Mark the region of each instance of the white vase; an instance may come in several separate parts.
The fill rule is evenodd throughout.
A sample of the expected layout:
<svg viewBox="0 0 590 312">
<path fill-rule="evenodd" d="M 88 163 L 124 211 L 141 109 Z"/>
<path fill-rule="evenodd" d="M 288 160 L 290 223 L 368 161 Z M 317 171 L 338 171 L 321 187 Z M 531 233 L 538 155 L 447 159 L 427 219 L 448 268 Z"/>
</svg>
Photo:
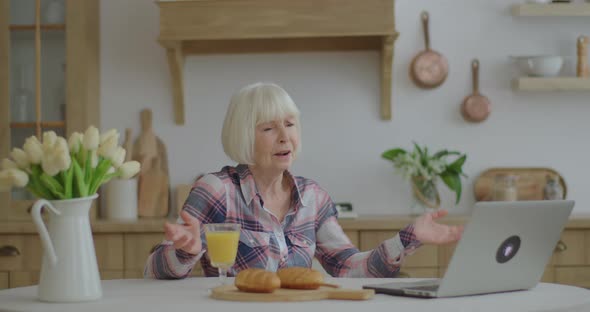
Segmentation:
<svg viewBox="0 0 590 312">
<path fill-rule="evenodd" d="M 131 179 L 113 179 L 106 183 L 105 188 L 105 205 L 103 205 L 104 218 L 112 220 L 127 221 L 136 221 L 138 218 L 138 201 L 137 194 L 138 182 L 136 178 Z"/>
<path fill-rule="evenodd" d="M 38 287 L 38 297 L 41 301 L 56 302 L 74 302 L 95 300 L 102 297 L 102 289 L 89 218 L 89 213 L 93 200 L 99 196 L 95 194 L 89 197 L 50 201 L 43 199 L 38 200 L 33 206 L 31 213 L 35 224 L 40 235 L 44 251 L 40 280 Z M 41 210 L 44 206 L 50 210 L 49 224 L 47 228 L 41 217 Z"/>
</svg>

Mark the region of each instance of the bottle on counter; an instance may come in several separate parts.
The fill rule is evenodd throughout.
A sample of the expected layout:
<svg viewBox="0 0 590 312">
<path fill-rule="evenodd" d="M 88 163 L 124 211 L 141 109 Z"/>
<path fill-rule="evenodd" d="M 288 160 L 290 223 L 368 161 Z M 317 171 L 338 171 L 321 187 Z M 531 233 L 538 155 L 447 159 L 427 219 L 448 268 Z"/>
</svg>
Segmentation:
<svg viewBox="0 0 590 312">
<path fill-rule="evenodd" d="M 563 199 L 563 196 L 564 192 L 559 180 L 557 176 L 552 174 L 548 174 L 546 177 L 546 182 L 545 186 L 543 190 L 543 198 L 546 200 L 559 200 Z"/>
</svg>

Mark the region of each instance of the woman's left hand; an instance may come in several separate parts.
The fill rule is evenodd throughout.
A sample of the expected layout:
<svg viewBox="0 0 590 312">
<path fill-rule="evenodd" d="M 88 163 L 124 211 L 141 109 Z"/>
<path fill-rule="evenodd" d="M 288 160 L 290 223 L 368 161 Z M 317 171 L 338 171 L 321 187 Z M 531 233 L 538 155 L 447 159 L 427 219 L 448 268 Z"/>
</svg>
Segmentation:
<svg viewBox="0 0 590 312">
<path fill-rule="evenodd" d="M 417 239 L 424 244 L 446 244 L 458 241 L 460 238 L 463 231 L 463 226 L 451 226 L 438 223 L 434 221 L 447 215 L 449 211 L 443 210 L 436 210 L 438 211 L 423 214 L 415 220 L 414 227 L 414 233 Z"/>
</svg>

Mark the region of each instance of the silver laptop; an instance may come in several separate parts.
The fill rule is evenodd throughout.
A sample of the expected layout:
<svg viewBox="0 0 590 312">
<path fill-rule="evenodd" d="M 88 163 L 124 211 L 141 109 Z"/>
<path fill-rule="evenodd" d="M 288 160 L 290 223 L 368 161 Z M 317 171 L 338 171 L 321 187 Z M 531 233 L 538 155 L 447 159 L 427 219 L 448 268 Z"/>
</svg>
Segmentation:
<svg viewBox="0 0 590 312">
<path fill-rule="evenodd" d="M 419 297 L 451 297 L 531 289 L 539 282 L 573 208 L 575 201 L 567 200 L 546 201 L 486 202 L 476 203 L 472 214 L 466 225 L 461 239 L 457 245 L 443 279 L 433 279 L 417 282 L 395 282 L 386 284 L 366 285 L 362 288 L 373 289 L 378 293 Z"/>
</svg>

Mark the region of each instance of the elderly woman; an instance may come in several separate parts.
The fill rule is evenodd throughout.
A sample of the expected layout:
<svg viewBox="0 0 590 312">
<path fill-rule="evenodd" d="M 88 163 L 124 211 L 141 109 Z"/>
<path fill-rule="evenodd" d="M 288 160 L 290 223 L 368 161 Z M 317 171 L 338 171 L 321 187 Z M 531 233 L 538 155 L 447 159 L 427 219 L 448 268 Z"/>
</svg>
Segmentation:
<svg viewBox="0 0 590 312">
<path fill-rule="evenodd" d="M 206 175 L 196 181 L 183 207 L 178 224 L 165 224 L 165 239 L 148 258 L 144 276 L 162 279 L 174 279 L 187 277 L 199 259 L 207 277 L 219 274 L 211 265 L 206 249 L 207 245 L 202 224 L 213 223 L 237 223 L 241 225 L 240 239 L 236 261 L 229 271 L 230 276 L 246 268 L 261 268 L 271 271 L 290 266 L 311 267 L 314 256 L 330 275 L 340 277 L 394 277 L 398 273 L 403 259 L 422 244 L 440 244 L 458 241 L 462 228 L 438 224 L 434 220 L 446 215 L 446 211 L 427 213 L 419 217 L 395 236 L 383 242 L 374 250 L 361 252 L 350 242 L 338 223 L 335 205 L 329 195 L 313 180 L 293 175 L 289 170 L 301 147 L 299 110 L 285 90 L 275 84 L 257 83 L 240 89 L 232 98 L 226 114 L 222 132 L 222 141 L 225 153 L 239 165 L 222 167 L 221 171 Z"/>
</svg>

